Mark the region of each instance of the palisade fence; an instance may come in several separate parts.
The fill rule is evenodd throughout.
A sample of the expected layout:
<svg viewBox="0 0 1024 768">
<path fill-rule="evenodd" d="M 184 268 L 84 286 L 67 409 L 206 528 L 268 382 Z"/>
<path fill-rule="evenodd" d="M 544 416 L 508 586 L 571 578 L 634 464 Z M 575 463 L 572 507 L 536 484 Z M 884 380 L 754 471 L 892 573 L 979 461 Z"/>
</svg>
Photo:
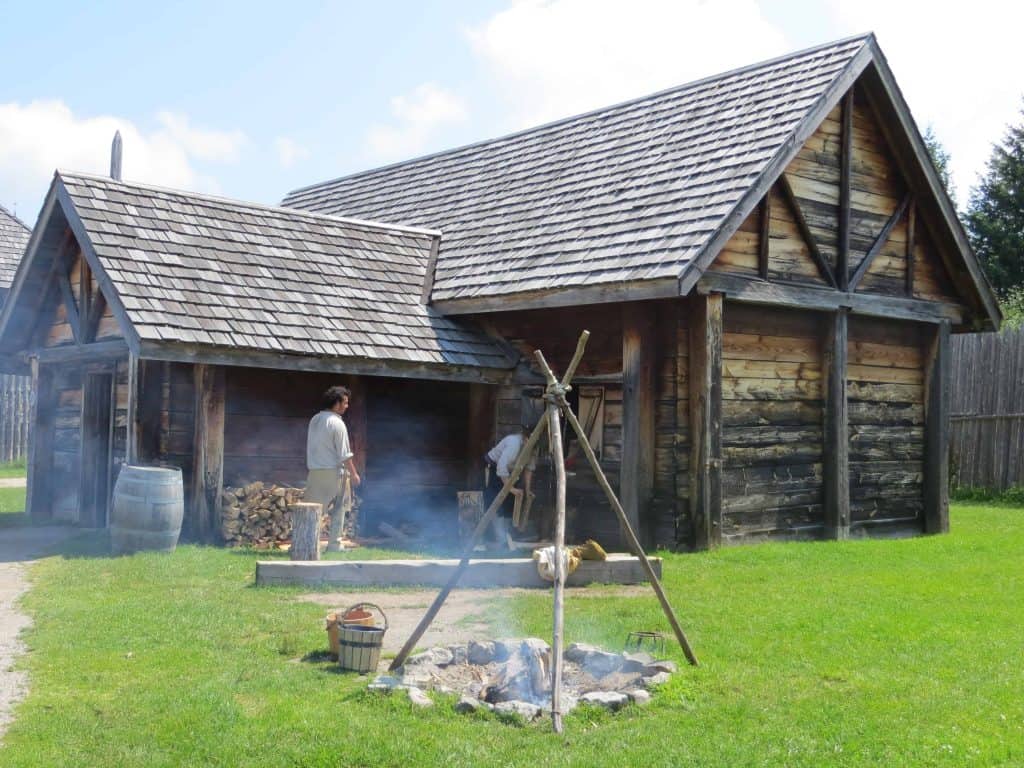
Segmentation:
<svg viewBox="0 0 1024 768">
<path fill-rule="evenodd" d="M 29 377 L 4 374 L 0 376 L 0 462 L 4 463 L 24 459 L 27 454 L 30 414 L 30 402 L 31 386 Z"/>
<path fill-rule="evenodd" d="M 1001 491 L 1014 486 L 1024 486 L 1024 327 L 997 333 L 956 335 L 952 342 L 952 385 L 951 476 L 955 485 Z"/>
</svg>

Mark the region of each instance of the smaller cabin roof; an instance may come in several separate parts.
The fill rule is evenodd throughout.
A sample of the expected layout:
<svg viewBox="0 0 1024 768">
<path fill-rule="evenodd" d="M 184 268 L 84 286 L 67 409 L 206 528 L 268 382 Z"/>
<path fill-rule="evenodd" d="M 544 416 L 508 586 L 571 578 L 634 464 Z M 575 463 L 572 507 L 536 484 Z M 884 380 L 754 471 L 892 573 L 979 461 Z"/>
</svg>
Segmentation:
<svg viewBox="0 0 1024 768">
<path fill-rule="evenodd" d="M 440 233 L 261 205 L 75 173 L 57 172 L 49 193 L 57 205 L 46 205 L 39 228 L 70 227 L 86 257 L 116 295 L 111 302 L 130 340 L 146 358 L 146 349 L 207 347 L 309 357 L 507 370 L 513 366 L 503 347 L 471 323 L 448 318 L 420 302 L 421 286 Z M 14 306 L 0 318 L 0 345 L 10 354 L 9 319 L 19 311 Z M 45 248 L 29 248 L 28 260 Z M 39 242 L 53 242 L 55 233 Z"/>
<path fill-rule="evenodd" d="M 26 246 L 29 240 L 31 232 L 30 228 L 12 213 L 0 205 L 0 293 L 4 293 L 9 289 Z"/>
</svg>

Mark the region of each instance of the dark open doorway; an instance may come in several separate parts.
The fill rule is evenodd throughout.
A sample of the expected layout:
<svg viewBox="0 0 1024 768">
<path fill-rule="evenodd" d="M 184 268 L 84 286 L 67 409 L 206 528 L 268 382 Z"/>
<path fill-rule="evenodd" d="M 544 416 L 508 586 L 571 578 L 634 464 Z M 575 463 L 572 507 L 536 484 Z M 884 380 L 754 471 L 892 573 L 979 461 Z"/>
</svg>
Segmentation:
<svg viewBox="0 0 1024 768">
<path fill-rule="evenodd" d="M 79 524 L 89 527 L 105 527 L 107 523 L 108 502 L 110 495 L 110 459 L 112 426 L 113 374 L 109 372 L 89 372 L 84 377 L 83 386 L 80 507 Z"/>
</svg>

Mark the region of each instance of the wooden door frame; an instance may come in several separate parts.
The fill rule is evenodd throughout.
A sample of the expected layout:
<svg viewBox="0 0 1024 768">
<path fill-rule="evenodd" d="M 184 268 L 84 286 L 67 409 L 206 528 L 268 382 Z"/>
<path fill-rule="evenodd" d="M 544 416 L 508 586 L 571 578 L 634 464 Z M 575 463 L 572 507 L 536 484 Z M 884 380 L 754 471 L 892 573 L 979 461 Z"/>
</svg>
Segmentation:
<svg viewBox="0 0 1024 768">
<path fill-rule="evenodd" d="M 83 370 L 82 379 L 81 434 L 79 472 L 79 522 L 90 527 L 106 527 L 112 493 L 112 466 L 114 427 L 116 419 L 116 372 L 110 367 Z M 106 424 L 94 423 L 96 408 L 101 407 L 106 399 Z M 109 379 L 109 386 L 103 383 L 93 384 L 100 376 Z M 100 481 L 104 482 L 105 488 L 97 488 Z"/>
</svg>

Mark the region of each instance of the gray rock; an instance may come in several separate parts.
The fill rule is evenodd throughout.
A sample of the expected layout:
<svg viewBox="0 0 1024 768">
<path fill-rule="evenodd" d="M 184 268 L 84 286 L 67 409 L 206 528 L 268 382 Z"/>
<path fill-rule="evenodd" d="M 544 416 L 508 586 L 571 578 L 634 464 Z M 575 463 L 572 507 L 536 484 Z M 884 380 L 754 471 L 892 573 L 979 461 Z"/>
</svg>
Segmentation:
<svg viewBox="0 0 1024 768">
<path fill-rule="evenodd" d="M 617 711 L 627 704 L 630 700 L 627 695 L 619 692 L 609 691 L 596 691 L 585 693 L 581 698 L 581 702 L 584 703 L 603 707 L 611 711 Z"/>
<path fill-rule="evenodd" d="M 534 653 L 538 655 L 550 655 L 551 651 L 549 644 L 545 640 L 538 638 L 527 638 L 521 641 L 521 647 L 525 652 Z"/>
<path fill-rule="evenodd" d="M 483 709 L 491 709 L 490 705 L 476 698 L 467 695 L 463 695 L 454 707 L 457 713 L 464 714 Z"/>
<path fill-rule="evenodd" d="M 657 672 L 659 673 L 642 678 L 642 683 L 646 689 L 650 690 L 651 689 L 668 683 L 672 676 L 666 672 Z"/>
<path fill-rule="evenodd" d="M 433 700 L 423 691 L 416 687 L 410 687 L 406 689 L 408 697 L 413 706 L 419 708 L 427 708 L 435 706 Z"/>
<path fill-rule="evenodd" d="M 453 645 L 448 647 L 448 649 L 452 656 L 452 663 L 457 664 L 464 664 L 467 660 L 467 647 L 464 645 Z"/>
<path fill-rule="evenodd" d="M 500 639 L 495 642 L 495 655 L 493 660 L 499 662 L 504 662 L 514 654 L 518 652 L 522 644 L 522 640 L 518 639 L 509 639 Z"/>
<path fill-rule="evenodd" d="M 654 661 L 653 656 L 642 652 L 636 653 L 622 653 L 623 661 L 620 671 L 628 673 L 636 672 L 640 672 L 648 666 Z"/>
<path fill-rule="evenodd" d="M 594 676 L 600 678 L 619 670 L 624 662 L 623 655 L 606 652 L 595 646 L 582 643 L 573 643 L 564 653 L 565 659 L 579 664 L 585 671 Z"/>
<path fill-rule="evenodd" d="M 431 666 L 417 669 L 408 670 L 402 673 L 401 681 L 402 687 L 416 687 L 424 689 L 429 689 L 433 687 L 435 677 L 431 674 L 431 670 L 436 671 L 436 667 Z"/>
<path fill-rule="evenodd" d="M 467 656 L 469 663 L 482 666 L 494 661 L 496 656 L 496 643 L 492 641 L 471 641 L 468 646 L 467 651 Z"/>
<path fill-rule="evenodd" d="M 625 692 L 631 702 L 638 706 L 643 706 L 647 704 L 651 701 L 651 695 L 648 691 L 641 689 L 634 689 Z"/>
<path fill-rule="evenodd" d="M 519 700 L 503 702 L 494 705 L 494 712 L 507 718 L 520 719 L 529 722 L 535 719 L 540 715 L 542 711 L 540 707 L 531 703 Z"/>
<path fill-rule="evenodd" d="M 427 666 L 433 666 L 442 667 L 452 663 L 453 659 L 453 653 L 447 648 L 435 647 L 409 657 L 405 662 L 404 668 L 413 668 Z"/>
<path fill-rule="evenodd" d="M 396 688 L 401 687 L 402 681 L 395 677 L 384 675 L 378 675 L 368 686 L 368 690 L 378 692 L 386 693 Z"/>
<path fill-rule="evenodd" d="M 661 672 L 665 672 L 671 674 L 677 672 L 677 667 L 676 663 L 670 660 L 661 660 L 659 661 L 653 661 L 649 663 L 643 668 L 642 673 L 647 676 Z"/>
</svg>

